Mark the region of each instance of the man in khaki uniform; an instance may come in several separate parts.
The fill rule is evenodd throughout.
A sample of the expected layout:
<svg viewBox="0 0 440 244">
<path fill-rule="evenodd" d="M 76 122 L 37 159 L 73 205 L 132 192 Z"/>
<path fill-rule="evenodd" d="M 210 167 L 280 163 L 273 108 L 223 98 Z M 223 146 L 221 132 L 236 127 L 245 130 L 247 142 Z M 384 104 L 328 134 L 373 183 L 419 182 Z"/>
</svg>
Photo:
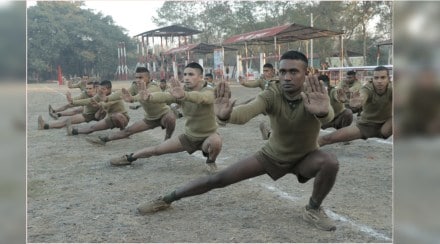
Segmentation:
<svg viewBox="0 0 440 244">
<path fill-rule="evenodd" d="M 275 71 L 273 65 L 269 63 L 265 63 L 263 67 L 263 74 L 259 79 L 255 80 L 246 81 L 241 77 L 239 77 L 239 81 L 241 85 L 250 88 L 254 88 L 258 87 L 262 90 L 264 90 L 268 88 L 271 82 L 277 81 L 278 79 L 279 78 L 275 76 Z"/>
<path fill-rule="evenodd" d="M 46 129 L 61 128 L 65 126 L 70 119 L 70 124 L 76 124 L 93 121 L 98 121 L 100 117 L 95 117 L 100 114 L 96 112 L 98 112 L 99 108 L 90 104 L 85 105 L 81 107 L 80 113 L 76 113 L 71 115 L 64 116 L 64 112 L 60 112 L 55 115 L 62 117 L 58 120 L 47 123 L 44 120 L 41 115 L 38 118 L 38 129 L 41 130 Z M 86 86 L 85 91 L 75 98 L 71 98 L 70 93 L 66 96 L 69 102 L 69 106 L 72 107 L 74 102 L 80 100 L 84 99 L 91 98 L 96 95 L 97 89 L 93 82 L 88 82 Z"/>
<path fill-rule="evenodd" d="M 389 78 L 389 72 L 387 68 L 383 66 L 379 66 L 374 69 L 372 82 L 365 85 L 359 92 L 355 92 L 350 100 L 350 106 L 357 108 L 363 108 L 360 118 L 356 123 L 356 125 L 345 127 L 323 136 L 319 137 L 318 142 L 320 146 L 322 146 L 338 142 L 346 142 L 358 139 L 365 139 L 375 137 L 386 139 L 392 135 L 392 89 Z"/>
<path fill-rule="evenodd" d="M 174 131 L 176 118 L 174 114 L 166 103 L 140 103 L 145 112 L 144 119 L 136 122 L 122 130 L 108 135 L 95 137 L 89 137 L 85 139 L 93 144 L 105 145 L 108 141 L 117 140 L 129 137 L 130 135 L 155 128 L 159 126 L 166 131 L 165 136 L 165 140 L 169 139 L 172 135 Z M 150 75 L 148 69 L 144 67 L 137 67 L 135 75 L 136 81 L 132 83 L 128 91 L 123 88 L 124 92 L 116 92 L 109 97 L 101 96 L 99 100 L 109 102 L 119 100 L 123 97 L 126 102 L 132 103 L 139 100 L 138 94 L 140 89 L 146 89 L 150 92 L 158 92 L 162 90 L 157 84 L 150 81 Z"/>
<path fill-rule="evenodd" d="M 139 95 L 141 104 L 170 103 L 177 103 L 181 105 L 183 114 L 186 119 L 185 128 L 185 132 L 177 137 L 173 137 L 156 146 L 148 147 L 110 160 L 110 164 L 114 166 L 128 165 L 139 158 L 147 158 L 164 154 L 186 151 L 190 154 L 200 149 L 207 158 L 206 163 L 206 168 L 209 173 L 216 172 L 217 168 L 215 161 L 221 150 L 222 144 L 222 140 L 220 136 L 217 132 L 217 127 L 216 118 L 214 112 L 214 93 L 212 88 L 204 87 L 205 82 L 203 78 L 203 68 L 197 63 L 193 62 L 188 64 L 184 70 L 184 87 L 182 88 L 180 82 L 176 80 L 171 80 L 172 92 L 155 92 L 151 93 L 147 90 L 141 91 Z"/>
<path fill-rule="evenodd" d="M 346 107 L 352 110 L 353 113 L 360 113 L 362 108 L 356 108 L 351 106 L 348 102 L 355 92 L 357 92 L 361 89 L 362 85 L 362 84 L 356 77 L 356 72 L 352 70 L 347 72 L 346 79 L 342 80 L 337 86 L 338 89 L 343 89 L 345 92 L 347 98 L 347 102 L 345 104 Z"/>
<path fill-rule="evenodd" d="M 90 98 L 73 101 L 73 105 L 89 105 L 101 108 L 106 112 L 106 117 L 100 120 L 96 123 L 92 125 L 86 125 L 81 127 L 73 128 L 70 119 L 66 121 L 66 125 L 67 135 L 89 134 L 95 131 L 117 128 L 124 129 L 127 124 L 128 124 L 129 118 L 123 102 L 121 99 L 115 101 L 107 102 L 100 101 L 101 96 L 98 94 L 91 98 Z M 111 94 L 112 90 L 112 85 L 111 81 L 107 80 L 100 81 L 100 91 L 97 93 L 102 93 L 107 95 L 107 96 Z"/>
<path fill-rule="evenodd" d="M 73 84 L 69 81 L 67 84 L 68 88 L 72 89 L 73 88 L 78 88 L 82 91 L 84 91 L 87 83 L 88 83 L 89 79 L 89 76 L 87 75 L 83 75 L 85 76 L 82 76 L 81 80 L 78 82 L 74 84 Z"/>
<path fill-rule="evenodd" d="M 265 146 L 253 155 L 237 162 L 216 174 L 193 181 L 163 197 L 153 201 L 139 206 L 138 211 L 142 214 L 155 212 L 170 207 L 171 203 L 180 199 L 205 193 L 213 189 L 225 187 L 243 180 L 267 174 L 274 180 L 276 180 L 289 173 L 295 174 L 300 183 L 304 183 L 314 177 L 313 189 L 309 202 L 303 209 L 303 219 L 317 228 L 328 231 L 335 230 L 336 227 L 321 208 L 321 204 L 334 185 L 338 169 L 338 162 L 335 156 L 318 148 L 317 140 L 321 123 L 325 123 L 333 119 L 333 110 L 330 105 L 328 95 L 323 84 L 317 80 L 316 76 L 306 76 L 308 61 L 304 54 L 296 51 L 288 51 L 282 55 L 280 60 L 279 83 L 270 87 L 261 93 L 250 103 L 234 107 L 235 101 L 230 101 L 230 91 L 228 85 L 224 82 L 219 84 L 216 97 L 216 114 L 219 120 L 236 124 L 243 124 L 262 113 L 266 113 L 270 119 L 272 130 L 272 134 Z"/>
<path fill-rule="evenodd" d="M 330 85 L 330 81 L 328 75 L 320 75 L 317 80 L 322 80 L 328 91 L 328 94 L 330 99 L 330 103 L 334 111 L 335 116 L 333 120 L 321 126 L 321 129 L 332 128 L 339 129 L 351 125 L 353 118 L 353 114 L 351 110 L 347 108 L 345 108 L 344 104 L 345 100 L 341 99 L 341 97 L 345 98 L 345 94 L 343 89 L 338 89 Z"/>
</svg>

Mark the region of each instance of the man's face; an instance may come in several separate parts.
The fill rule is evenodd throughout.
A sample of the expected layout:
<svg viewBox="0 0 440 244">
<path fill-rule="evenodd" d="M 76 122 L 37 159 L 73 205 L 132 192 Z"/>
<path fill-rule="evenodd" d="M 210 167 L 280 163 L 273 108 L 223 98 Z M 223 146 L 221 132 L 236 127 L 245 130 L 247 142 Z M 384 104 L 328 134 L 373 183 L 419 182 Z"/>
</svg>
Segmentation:
<svg viewBox="0 0 440 244">
<path fill-rule="evenodd" d="M 354 83 L 356 79 L 356 75 L 347 75 L 346 77 L 347 81 L 349 84 L 353 84 Z"/>
<path fill-rule="evenodd" d="M 109 88 L 106 86 L 100 86 L 100 89 L 103 93 L 104 94 L 107 96 L 111 94 L 111 88 Z"/>
<path fill-rule="evenodd" d="M 198 87 L 202 87 L 201 85 L 204 80 L 203 81 L 203 76 L 200 71 L 201 70 L 197 69 L 187 67 L 187 68 L 184 69 L 184 74 L 183 72 L 184 78 L 183 76 L 184 84 L 186 89 L 192 90 Z"/>
<path fill-rule="evenodd" d="M 96 93 L 96 87 L 95 89 L 94 85 L 86 85 L 86 89 L 85 87 L 87 95 L 90 96 L 90 97 L 95 95 Z"/>
<path fill-rule="evenodd" d="M 160 84 L 159 84 L 161 89 L 165 89 L 166 87 L 166 82 L 160 82 Z"/>
<path fill-rule="evenodd" d="M 82 82 L 87 83 L 89 79 L 89 77 L 87 76 L 83 76 L 82 78 Z"/>
<path fill-rule="evenodd" d="M 284 59 L 280 61 L 279 78 L 281 86 L 284 92 L 290 94 L 295 95 L 299 94 L 302 90 L 303 84 L 305 80 L 306 72 L 307 70 L 306 65 L 303 61 L 299 60 Z"/>
<path fill-rule="evenodd" d="M 212 83 L 213 79 L 213 78 L 209 76 L 205 76 L 204 80 L 209 83 Z"/>
<path fill-rule="evenodd" d="M 373 76 L 373 84 L 375 91 L 379 94 L 384 94 L 386 90 L 389 83 L 389 77 L 386 70 L 382 70 L 380 71 L 374 71 Z"/>
<path fill-rule="evenodd" d="M 143 72 L 145 73 L 135 73 L 135 75 L 136 81 L 138 85 L 142 82 L 144 82 L 146 86 L 147 84 L 148 86 L 149 80 L 150 82 L 150 77 L 148 72 Z"/>
<path fill-rule="evenodd" d="M 267 67 L 263 67 L 263 75 L 265 79 L 269 79 L 273 77 L 275 72 L 274 73 L 274 69 Z"/>
</svg>

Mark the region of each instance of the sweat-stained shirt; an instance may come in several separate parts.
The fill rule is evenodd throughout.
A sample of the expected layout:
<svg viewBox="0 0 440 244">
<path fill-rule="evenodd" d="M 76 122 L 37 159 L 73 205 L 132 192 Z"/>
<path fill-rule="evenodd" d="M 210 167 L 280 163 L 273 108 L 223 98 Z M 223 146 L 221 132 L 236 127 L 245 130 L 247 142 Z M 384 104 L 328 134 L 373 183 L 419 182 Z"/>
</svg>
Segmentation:
<svg viewBox="0 0 440 244">
<path fill-rule="evenodd" d="M 167 92 L 159 92 L 151 93 L 148 101 L 139 101 L 142 103 L 176 103 L 181 105 L 183 115 L 186 119 L 184 133 L 188 136 L 195 139 L 203 139 L 216 132 L 218 125 L 216 121 L 216 117 L 214 111 L 214 89 L 208 87 L 204 87 L 199 91 L 185 91 L 185 95 L 183 99 L 177 99 Z"/>
<path fill-rule="evenodd" d="M 139 101 L 145 112 L 144 116 L 146 120 L 156 120 L 161 118 L 162 116 L 170 111 L 170 107 L 165 103 L 146 103 L 140 102 L 139 96 L 138 94 L 139 92 L 138 87 L 136 82 L 133 82 L 129 89 L 128 88 L 129 93 L 133 96 L 133 102 L 138 101 Z M 151 93 L 156 92 L 160 92 L 161 90 L 159 86 L 157 84 L 150 82 L 146 87 L 147 90 Z M 121 91 L 118 91 L 113 94 L 109 96 L 108 97 L 108 101 L 114 101 L 120 99 L 121 95 Z"/>
<path fill-rule="evenodd" d="M 362 106 L 363 110 L 360 116 L 359 123 L 375 123 L 380 124 L 385 122 L 392 117 L 392 87 L 389 83 L 386 91 L 384 94 L 380 95 L 375 92 L 374 88 L 372 83 L 369 83 L 361 88 L 360 92 L 366 94 L 367 98 L 366 102 Z"/>
<path fill-rule="evenodd" d="M 243 124 L 260 114 L 265 113 L 269 116 L 272 131 L 268 141 L 261 150 L 269 157 L 278 161 L 282 164 L 291 164 L 318 148 L 317 140 L 321 125 L 331 121 L 334 117 L 334 112 L 329 102 L 329 113 L 323 118 L 318 118 L 306 110 L 301 95 L 297 95 L 290 101 L 284 96 L 279 84 L 277 83 L 262 92 L 251 102 L 247 104 L 235 107 L 228 121 L 234 124 Z"/>
</svg>

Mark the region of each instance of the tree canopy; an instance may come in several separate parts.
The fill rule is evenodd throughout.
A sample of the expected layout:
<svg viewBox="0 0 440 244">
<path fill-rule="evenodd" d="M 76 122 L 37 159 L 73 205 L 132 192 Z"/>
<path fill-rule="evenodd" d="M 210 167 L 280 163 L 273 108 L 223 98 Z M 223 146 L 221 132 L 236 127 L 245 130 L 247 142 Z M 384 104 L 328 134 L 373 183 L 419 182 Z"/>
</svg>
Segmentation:
<svg viewBox="0 0 440 244">
<path fill-rule="evenodd" d="M 158 18 L 153 18 L 153 22 L 160 26 L 176 24 L 200 30 L 204 33 L 199 35 L 199 41 L 218 44 L 228 37 L 239 34 L 289 23 L 295 23 L 309 26 L 311 22 L 311 14 L 313 14 L 313 23 L 315 27 L 337 31 L 344 30 L 344 45 L 347 50 L 363 53 L 366 64 L 375 62 L 375 42 L 391 39 L 392 15 L 392 2 L 388 1 L 260 1 L 197 1 L 193 2 L 181 1 L 166 1 L 157 12 Z M 314 45 L 315 52 L 323 59 L 338 51 L 339 41 L 327 38 L 315 40 Z M 295 46 L 299 49 L 306 49 L 303 43 L 288 44 L 290 48 Z M 259 51 L 267 51 L 273 47 L 257 47 Z M 374 28 L 369 31 L 369 26 Z"/>
<path fill-rule="evenodd" d="M 113 79 L 118 64 L 117 49 L 119 42 L 125 42 L 126 46 L 127 52 L 135 50 L 135 45 L 133 40 L 129 36 L 125 34 L 122 27 L 116 26 L 111 16 L 105 16 L 101 13 L 95 13 L 88 9 L 82 9 L 84 2 L 44 2 L 38 1 L 36 6 L 28 7 L 28 75 L 31 79 L 38 80 L 53 79 L 56 75 L 57 66 L 60 65 L 65 75 L 75 75 L 80 76 L 86 74 L 106 78 Z M 134 54 L 130 56 L 134 57 L 126 61 L 130 64 L 135 62 Z"/>
</svg>

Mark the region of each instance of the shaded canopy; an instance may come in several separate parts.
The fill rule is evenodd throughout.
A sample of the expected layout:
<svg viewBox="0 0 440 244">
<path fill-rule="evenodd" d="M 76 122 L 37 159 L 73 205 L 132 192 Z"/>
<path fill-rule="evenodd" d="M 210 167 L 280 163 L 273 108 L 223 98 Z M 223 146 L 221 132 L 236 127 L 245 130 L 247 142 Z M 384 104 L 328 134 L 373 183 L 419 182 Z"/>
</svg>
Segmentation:
<svg viewBox="0 0 440 244">
<path fill-rule="evenodd" d="M 209 53 L 213 53 L 214 49 L 219 49 L 223 47 L 219 46 L 205 43 L 194 43 L 196 44 L 191 44 L 174 48 L 171 49 L 165 52 L 165 54 L 171 54 L 189 51 L 196 53 L 201 53 L 205 54 Z M 224 47 L 225 52 L 226 51 L 234 51 L 237 49 L 226 47 Z"/>
<path fill-rule="evenodd" d="M 233 36 L 227 39 L 223 43 L 223 45 L 232 45 L 241 44 L 245 42 L 248 44 L 270 44 L 274 42 L 274 38 L 276 37 L 276 43 L 283 43 L 301 40 L 306 40 L 325 37 L 329 37 L 343 34 L 343 31 L 334 31 L 328 30 L 296 24 L 287 24 L 285 25 L 268 28 L 246 33 L 241 34 Z"/>
<path fill-rule="evenodd" d="M 177 25 L 172 25 L 170 26 L 164 27 L 144 32 L 134 36 L 135 37 L 142 36 L 142 37 L 146 36 L 151 37 L 169 37 L 186 36 L 190 36 L 196 34 L 203 33 L 200 31 L 181 26 Z"/>
</svg>

